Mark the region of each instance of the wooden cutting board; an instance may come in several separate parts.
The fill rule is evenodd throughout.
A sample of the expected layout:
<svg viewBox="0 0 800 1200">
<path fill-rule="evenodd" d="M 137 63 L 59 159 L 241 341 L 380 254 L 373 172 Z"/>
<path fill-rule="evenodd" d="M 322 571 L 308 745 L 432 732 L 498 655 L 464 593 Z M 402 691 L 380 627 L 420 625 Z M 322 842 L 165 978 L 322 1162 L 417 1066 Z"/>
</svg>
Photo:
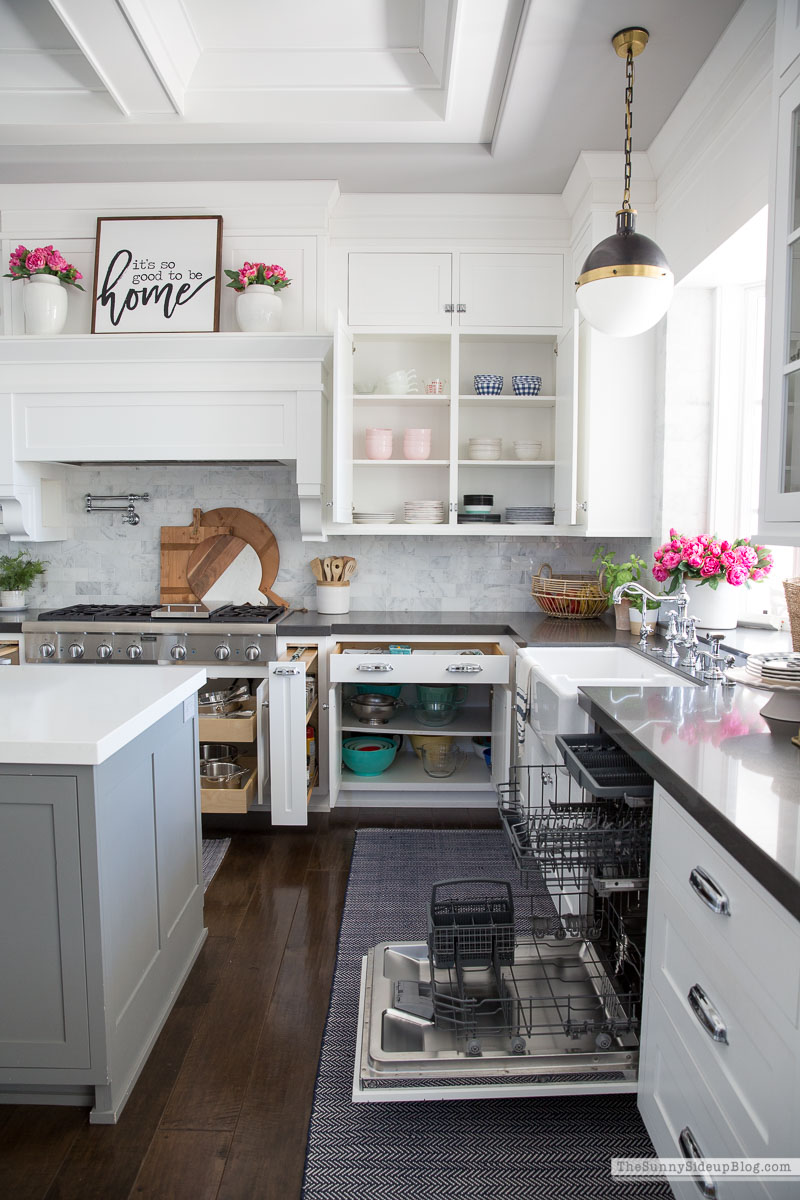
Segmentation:
<svg viewBox="0 0 800 1200">
<path fill-rule="evenodd" d="M 214 526 L 210 523 L 200 523 L 204 513 L 198 508 L 193 510 L 192 524 L 184 527 L 161 527 L 161 565 L 160 598 L 162 604 L 173 603 L 196 603 L 200 597 L 190 587 L 187 576 L 189 561 L 199 545 L 209 539 L 230 535 L 232 529 L 226 525 Z"/>
<path fill-rule="evenodd" d="M 195 547 L 187 567 L 187 582 L 195 594 L 202 597 L 232 562 L 246 543 L 254 549 L 260 561 L 262 572 L 259 590 L 275 604 L 288 608 L 289 604 L 272 590 L 272 585 L 277 577 L 280 559 L 277 541 L 269 526 L 253 513 L 237 508 L 217 508 L 201 515 L 201 526 L 210 530 L 214 537 L 214 543 L 203 541 Z"/>
</svg>

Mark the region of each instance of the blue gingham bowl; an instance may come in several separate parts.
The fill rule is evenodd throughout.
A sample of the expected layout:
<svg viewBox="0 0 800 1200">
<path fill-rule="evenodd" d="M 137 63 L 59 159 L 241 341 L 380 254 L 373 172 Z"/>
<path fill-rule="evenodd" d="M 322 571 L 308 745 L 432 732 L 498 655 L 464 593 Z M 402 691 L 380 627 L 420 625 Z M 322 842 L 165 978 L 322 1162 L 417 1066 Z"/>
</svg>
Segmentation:
<svg viewBox="0 0 800 1200">
<path fill-rule="evenodd" d="M 474 390 L 477 395 L 501 395 L 504 380 L 502 375 L 490 374 L 479 374 L 474 376 Z"/>
<path fill-rule="evenodd" d="M 534 375 L 514 375 L 512 378 L 512 384 L 514 395 L 527 395 L 534 396 L 540 394 L 542 385 L 542 377 Z"/>
</svg>

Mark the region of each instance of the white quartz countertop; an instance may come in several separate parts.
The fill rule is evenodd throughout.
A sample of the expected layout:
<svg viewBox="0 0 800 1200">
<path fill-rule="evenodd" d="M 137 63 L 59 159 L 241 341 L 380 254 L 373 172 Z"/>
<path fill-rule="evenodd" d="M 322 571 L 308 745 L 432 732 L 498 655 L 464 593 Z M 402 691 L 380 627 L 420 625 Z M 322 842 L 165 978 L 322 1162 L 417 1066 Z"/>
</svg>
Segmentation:
<svg viewBox="0 0 800 1200">
<path fill-rule="evenodd" d="M 91 665 L 59 665 L 56 669 L 35 665 L 0 668 L 0 763 L 96 765 L 103 762 L 187 698 L 192 697 L 207 679 L 205 669 L 167 666 Z"/>
</svg>

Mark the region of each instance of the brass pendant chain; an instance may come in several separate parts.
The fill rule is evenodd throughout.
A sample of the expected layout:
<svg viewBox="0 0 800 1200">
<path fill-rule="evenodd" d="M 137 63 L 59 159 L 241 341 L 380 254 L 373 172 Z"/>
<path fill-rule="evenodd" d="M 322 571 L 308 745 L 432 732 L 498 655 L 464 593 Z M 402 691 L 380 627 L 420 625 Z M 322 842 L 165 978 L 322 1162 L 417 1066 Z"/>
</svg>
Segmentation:
<svg viewBox="0 0 800 1200">
<path fill-rule="evenodd" d="M 634 74 L 633 55 L 632 49 L 629 45 L 626 57 L 625 123 L 625 141 L 624 145 L 625 161 L 624 188 L 622 210 L 631 210 L 630 194 L 631 184 L 632 110 Z"/>
</svg>

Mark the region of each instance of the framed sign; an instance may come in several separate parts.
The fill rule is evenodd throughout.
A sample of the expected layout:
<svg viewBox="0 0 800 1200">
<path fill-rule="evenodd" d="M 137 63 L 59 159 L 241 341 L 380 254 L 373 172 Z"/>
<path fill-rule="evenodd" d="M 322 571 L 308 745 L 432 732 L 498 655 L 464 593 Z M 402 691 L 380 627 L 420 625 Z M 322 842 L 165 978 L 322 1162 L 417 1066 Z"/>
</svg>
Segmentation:
<svg viewBox="0 0 800 1200">
<path fill-rule="evenodd" d="M 218 216 L 157 216 L 153 217 L 99 217 L 97 222 L 92 327 L 92 333 L 217 332 L 219 325 L 222 217 Z"/>
</svg>

